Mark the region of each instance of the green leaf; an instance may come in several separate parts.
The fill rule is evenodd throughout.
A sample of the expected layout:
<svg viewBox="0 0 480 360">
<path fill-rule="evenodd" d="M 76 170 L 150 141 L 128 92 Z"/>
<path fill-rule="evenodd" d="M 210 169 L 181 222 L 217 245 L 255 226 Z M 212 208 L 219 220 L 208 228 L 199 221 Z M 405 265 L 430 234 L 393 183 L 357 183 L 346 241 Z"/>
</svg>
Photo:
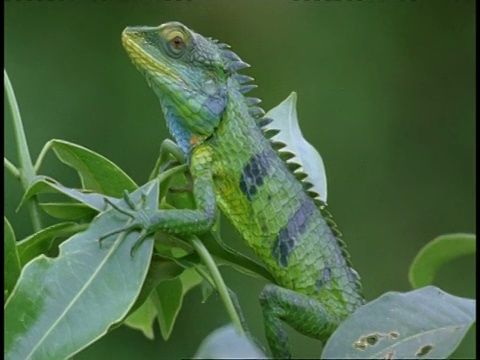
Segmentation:
<svg viewBox="0 0 480 360">
<path fill-rule="evenodd" d="M 205 279 L 204 279 L 201 284 L 202 299 L 202 303 L 205 303 L 208 299 L 214 293 L 215 289 L 210 282 Z"/>
<path fill-rule="evenodd" d="M 96 211 L 102 211 L 106 209 L 105 198 L 109 198 L 112 202 L 118 200 L 116 198 L 94 193 L 89 192 L 91 191 L 72 189 L 64 186 L 54 179 L 46 176 L 36 176 L 34 180 L 27 189 L 18 207 L 19 208 L 32 196 L 42 193 L 60 193 L 87 206 Z"/>
<path fill-rule="evenodd" d="M 188 262 L 184 263 L 173 258 L 169 258 L 176 253 L 180 256 L 186 252 L 182 249 L 169 247 L 169 257 L 155 255 L 153 259 L 139 297 L 129 312 L 129 316 L 140 307 L 142 307 L 146 301 L 150 301 L 155 307 L 155 314 L 157 315 L 162 332 L 162 336 L 169 337 L 172 330 L 183 301 L 183 297 L 188 289 L 195 285 L 196 278 L 195 274 L 191 285 L 192 276 L 185 272 L 186 268 L 194 267 L 198 264 Z M 166 246 L 156 241 L 160 238 L 173 238 L 170 234 L 158 233 L 156 237 L 155 248 L 157 252 L 160 244 L 162 248 Z M 160 286 L 160 291 L 156 288 L 163 282 L 171 280 L 173 284 L 168 284 Z M 143 329 L 146 330 L 150 325 L 143 323 Z M 162 313 L 158 314 L 157 308 Z M 183 275 L 182 279 L 179 275 Z M 165 296 L 166 300 L 163 300 Z"/>
<path fill-rule="evenodd" d="M 13 229 L 10 224 L 8 220 L 4 216 L 4 290 L 7 297 L 9 296 L 16 283 L 21 271 L 21 265 L 19 256 L 17 251 L 15 235 Z"/>
<path fill-rule="evenodd" d="M 163 281 L 174 279 L 183 273 L 184 269 L 185 268 L 170 260 L 161 258 L 154 256 L 152 260 L 145 280 L 141 291 L 134 305 L 130 310 L 129 315 L 133 313 L 137 309 L 149 298 L 153 290 Z"/>
<path fill-rule="evenodd" d="M 84 226 L 78 224 L 73 222 L 62 222 L 43 229 L 40 231 L 22 240 L 17 243 L 17 249 L 22 266 L 24 265 L 34 258 L 42 254 L 46 254 L 52 245 L 54 240 L 59 237 L 68 237 L 84 229 Z"/>
<path fill-rule="evenodd" d="M 317 150 L 309 143 L 305 140 L 299 126 L 296 108 L 297 95 L 293 91 L 283 102 L 266 113 L 264 117 L 274 120 L 263 127 L 263 129 L 273 131 L 280 131 L 270 139 L 273 141 L 285 144 L 285 147 L 279 150 L 280 153 L 290 153 L 294 156 L 287 160 L 287 164 L 298 164 L 300 167 L 293 172 L 295 173 L 304 172 L 307 176 L 303 181 L 314 185 L 310 190 L 318 194 L 318 199 L 324 202 L 327 202 L 327 180 L 323 162 L 321 157 Z"/>
<path fill-rule="evenodd" d="M 179 277 L 182 283 L 183 290 L 185 294 L 192 289 L 197 286 L 200 285 L 203 280 L 203 279 L 194 268 L 188 268 L 190 269 L 185 269 L 185 270 Z"/>
<path fill-rule="evenodd" d="M 120 198 L 125 190 L 133 191 L 138 187 L 132 179 L 127 174 L 111 161 L 101 155 L 86 148 L 66 141 L 56 139 L 51 142 L 53 149 L 60 161 L 71 167 L 77 171 L 79 175 L 84 189 L 88 189 L 98 193 Z"/>
<path fill-rule="evenodd" d="M 212 332 L 201 344 L 194 358 L 197 359 L 230 359 L 234 358 L 249 359 L 268 359 L 268 357 L 254 344 L 247 338 L 237 333 L 233 325 L 227 325 Z"/>
<path fill-rule="evenodd" d="M 126 318 L 124 324 L 134 329 L 142 331 L 145 336 L 149 339 L 153 340 L 154 336 L 153 323 L 157 313 L 156 309 L 152 300 L 149 297 L 145 302 Z"/>
<path fill-rule="evenodd" d="M 192 269 L 185 269 L 183 273 L 177 278 L 170 280 L 161 282 L 157 287 L 152 295 L 153 300 L 158 314 L 158 319 L 163 339 L 167 341 L 170 336 L 175 322 L 183 303 L 183 299 L 187 292 L 196 286 L 200 284 L 202 280 L 201 276 L 196 273 L 195 269 L 191 268 Z"/>
<path fill-rule="evenodd" d="M 152 293 L 161 282 L 174 279 L 181 275 L 185 269 L 173 261 L 156 256 L 154 256 L 151 263 L 141 291 L 135 303 L 130 310 L 125 323 L 127 325 L 139 330 L 143 331 L 146 337 L 150 338 L 149 334 L 151 333 L 153 338 L 152 322 L 149 320 L 151 315 L 149 306 L 154 306 L 154 318 L 157 314 L 157 312 L 153 300 L 157 295 Z M 135 319 L 131 320 L 129 318 L 141 308 L 143 308 L 139 313 L 135 315 Z M 144 305 L 147 301 L 151 305 Z"/>
<path fill-rule="evenodd" d="M 94 210 L 84 204 L 80 203 L 41 203 L 39 204 L 46 213 L 51 216 L 58 219 L 65 220 L 72 220 L 79 219 L 87 217 L 92 217 L 97 214 Z"/>
<path fill-rule="evenodd" d="M 156 309 L 157 317 L 161 331 L 162 336 L 164 340 L 168 340 L 174 325 L 177 316 L 183 302 L 183 288 L 181 280 L 178 278 L 166 281 L 160 283 L 152 294 L 151 297 Z"/>
<path fill-rule="evenodd" d="M 433 286 L 429 286 L 421 289 L 406 293 L 389 292 L 377 299 L 361 307 L 344 322 L 338 328 L 328 341 L 322 355 L 322 359 L 340 358 L 369 359 L 445 359 L 454 351 L 468 330 L 475 321 L 475 300 L 462 298 L 451 295 Z"/>
<path fill-rule="evenodd" d="M 476 236 L 473 234 L 460 234 L 452 234 L 442 235 L 436 238 L 424 246 L 419 252 L 411 264 L 409 271 L 409 280 L 413 288 L 419 288 L 431 284 L 438 269 L 444 264 L 452 260 L 465 255 L 475 254 L 476 250 Z"/>
<path fill-rule="evenodd" d="M 127 234 L 123 233 L 112 235 L 105 239 L 100 247 L 99 238 L 130 223 L 130 219 L 116 210 L 111 209 L 98 216 L 87 230 L 72 237 L 60 245 L 60 255 L 54 259 L 40 256 L 28 263 L 23 270 L 18 282 L 5 306 L 5 349 L 4 354 L 6 359 L 25 359 L 29 358 L 48 359 L 69 358 L 105 334 L 111 325 L 117 323 L 125 317 L 140 291 L 148 269 L 153 249 L 153 235 L 144 240 L 132 255 L 131 250 L 139 236 L 140 232 L 136 230 Z M 146 195 L 146 207 L 158 208 L 158 180 L 145 185 L 131 195 L 133 201 L 138 203 L 142 192 Z M 128 208 L 123 199 L 116 204 Z"/>
</svg>

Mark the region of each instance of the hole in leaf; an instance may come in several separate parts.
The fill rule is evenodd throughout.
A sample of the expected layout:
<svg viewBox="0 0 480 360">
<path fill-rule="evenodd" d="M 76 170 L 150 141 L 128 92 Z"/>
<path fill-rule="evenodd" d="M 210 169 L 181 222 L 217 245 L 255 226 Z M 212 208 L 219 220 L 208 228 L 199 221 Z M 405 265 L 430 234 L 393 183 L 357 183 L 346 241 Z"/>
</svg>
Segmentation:
<svg viewBox="0 0 480 360">
<path fill-rule="evenodd" d="M 362 350 L 367 348 L 369 346 L 373 346 L 377 344 L 382 337 L 386 337 L 388 335 L 384 334 L 377 333 L 375 334 L 370 334 L 365 336 L 361 336 L 353 345 L 354 348 L 357 348 Z"/>
<path fill-rule="evenodd" d="M 353 343 L 353 346 L 355 349 L 364 350 L 367 348 L 367 345 L 365 341 L 361 339 L 362 340 L 359 340 Z"/>
<path fill-rule="evenodd" d="M 372 346 L 378 343 L 380 336 L 379 334 L 373 334 L 366 336 L 366 338 L 365 339 L 368 344 Z"/>
<path fill-rule="evenodd" d="M 394 355 L 394 351 L 389 351 L 391 352 L 387 352 L 384 357 L 383 359 L 386 360 L 392 360 Z"/>
<path fill-rule="evenodd" d="M 422 347 L 417 351 L 416 356 L 423 356 L 428 354 L 433 348 L 433 346 L 431 345 L 426 345 Z"/>
<path fill-rule="evenodd" d="M 389 335 L 390 339 L 394 339 L 393 340 L 397 339 L 400 335 L 400 334 L 394 331 L 390 332 Z"/>
</svg>

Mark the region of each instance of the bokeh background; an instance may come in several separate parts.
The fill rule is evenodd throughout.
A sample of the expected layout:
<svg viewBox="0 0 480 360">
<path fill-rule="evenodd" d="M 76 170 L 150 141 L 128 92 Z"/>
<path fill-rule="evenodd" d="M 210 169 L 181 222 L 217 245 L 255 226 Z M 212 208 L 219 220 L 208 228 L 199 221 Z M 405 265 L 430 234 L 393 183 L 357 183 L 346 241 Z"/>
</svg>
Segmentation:
<svg viewBox="0 0 480 360">
<path fill-rule="evenodd" d="M 475 1 L 464 0 L 306 1 L 301 0 L 223 1 L 62 1 L 5 1 L 5 65 L 16 93 L 32 153 L 35 158 L 45 142 L 53 138 L 63 139 L 83 145 L 111 159 L 140 184 L 145 182 L 156 159 L 161 140 L 168 136 L 158 101 L 140 74 L 132 65 L 121 47 L 120 34 L 126 25 L 154 25 L 173 20 L 180 21 L 199 32 L 228 43 L 252 68 L 243 72 L 254 77 L 259 88 L 251 94 L 262 99 L 265 111 L 279 103 L 293 90 L 298 93 L 298 114 L 304 134 L 323 156 L 329 181 L 329 204 L 350 251 L 356 269 L 362 276 L 365 295 L 370 301 L 387 291 L 408 291 L 407 270 L 414 256 L 423 245 L 438 235 L 453 232 L 475 232 L 475 99 Z M 195 289 L 187 296 L 171 339 L 167 342 L 162 340 L 157 327 L 155 341 L 146 340 L 140 332 L 121 327 L 77 355 L 75 359 L 139 359 L 192 357 L 204 336 L 229 321 L 221 302 L 214 296 L 202 305 L 200 289 Z M 264 342 L 258 295 L 265 283 L 223 267 L 225 280 L 237 293 L 252 332 Z M 475 297 L 475 260 L 473 256 L 450 263 L 439 272 L 434 284 L 457 296 Z M 22 194 L 20 185 L 5 174 L 5 212 L 20 239 L 32 232 L 27 210 L 14 213 Z M 49 155 L 41 171 L 72 187 L 79 184 L 76 174 Z M 320 357 L 321 344 L 291 331 L 294 355 L 306 358 Z M 17 164 L 10 115 L 6 112 L 5 131 L 5 151 L 8 158 Z M 471 358 L 475 356 L 474 334 L 472 330 L 454 357 Z M 224 225 L 224 239 L 241 250 L 240 238 L 230 227 Z"/>
</svg>

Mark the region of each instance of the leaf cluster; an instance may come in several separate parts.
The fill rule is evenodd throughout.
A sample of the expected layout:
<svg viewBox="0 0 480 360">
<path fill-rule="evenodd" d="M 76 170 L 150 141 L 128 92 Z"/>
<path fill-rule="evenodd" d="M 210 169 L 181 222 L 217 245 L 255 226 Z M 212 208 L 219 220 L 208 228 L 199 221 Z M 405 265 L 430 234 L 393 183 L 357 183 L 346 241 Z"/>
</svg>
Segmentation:
<svg viewBox="0 0 480 360">
<path fill-rule="evenodd" d="M 19 180 L 25 191 L 19 206 L 28 206 L 35 232 L 24 239 L 17 239 L 8 219 L 4 218 L 5 282 L 4 290 L 5 312 L 5 359 L 45 358 L 69 358 L 117 327 L 123 324 L 142 331 L 147 338 L 153 338 L 153 323 L 158 322 L 163 339 L 169 338 L 186 294 L 194 287 L 201 286 L 205 301 L 212 292 L 217 291 L 233 324 L 218 330 L 206 339 L 197 352 L 197 358 L 240 357 L 266 358 L 265 354 L 251 341 L 236 296 L 225 284 L 218 269 L 221 265 L 229 265 L 244 273 L 274 282 L 272 275 L 256 261 L 228 247 L 221 239 L 219 220 L 210 232 L 195 237 L 158 233 L 147 238 L 131 253 L 140 235 L 139 231 L 111 233 L 128 226 L 130 219 L 112 208 L 108 202 L 125 207 L 131 201 L 137 209 L 145 207 L 156 209 L 191 208 L 193 204 L 190 174 L 178 146 L 168 140 L 164 141 L 151 175 L 144 185 L 139 186 L 116 164 L 94 151 L 70 142 L 54 139 L 45 145 L 34 164 L 31 159 L 20 115 L 11 84 L 5 71 L 5 89 L 12 116 L 19 157 L 19 167 L 5 158 L 4 164 L 9 173 Z M 453 352 L 475 320 L 475 300 L 456 297 L 431 286 L 404 294 L 389 292 L 362 307 L 341 325 L 325 345 L 321 358 L 446 358 Z M 431 285 L 436 270 L 451 259 L 475 252 L 475 236 L 470 234 L 452 234 L 438 237 L 421 250 L 410 267 L 409 278 L 414 288 Z M 67 187 L 57 180 L 39 173 L 46 154 L 52 151 L 60 162 L 75 170 L 81 183 L 78 188 Z M 291 97 L 270 112 L 295 116 L 294 105 L 295 97 Z M 326 197 L 326 178 L 321 165 L 317 180 L 311 180 Z M 53 226 L 43 227 L 42 217 L 45 213 L 57 220 Z"/>
</svg>

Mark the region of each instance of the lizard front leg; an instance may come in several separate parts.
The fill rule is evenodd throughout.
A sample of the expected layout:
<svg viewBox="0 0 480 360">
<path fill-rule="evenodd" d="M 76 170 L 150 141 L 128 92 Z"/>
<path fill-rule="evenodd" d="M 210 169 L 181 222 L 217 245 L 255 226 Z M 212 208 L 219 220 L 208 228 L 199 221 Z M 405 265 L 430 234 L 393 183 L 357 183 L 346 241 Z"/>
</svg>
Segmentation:
<svg viewBox="0 0 480 360">
<path fill-rule="evenodd" d="M 208 231 L 214 224 L 216 217 L 216 204 L 213 178 L 210 163 L 211 159 L 208 151 L 197 151 L 197 156 L 192 155 L 190 167 L 190 171 L 193 179 L 193 195 L 196 209 L 179 209 L 165 210 L 142 208 L 137 209 L 131 204 L 129 209 L 122 209 L 112 204 L 114 208 L 132 219 L 131 223 L 125 228 L 119 229 L 102 237 L 102 239 L 119 232 L 137 229 L 142 230 L 142 239 L 157 231 L 163 231 L 168 233 L 181 234 L 199 234 Z"/>
<path fill-rule="evenodd" d="M 338 319 L 329 312 L 320 302 L 313 298 L 272 284 L 267 284 L 260 295 L 260 300 L 262 307 L 265 325 L 266 337 L 274 358 L 285 358 L 289 359 L 291 355 L 288 337 L 283 321 L 299 332 L 310 337 L 325 341 L 338 325 Z"/>
</svg>

